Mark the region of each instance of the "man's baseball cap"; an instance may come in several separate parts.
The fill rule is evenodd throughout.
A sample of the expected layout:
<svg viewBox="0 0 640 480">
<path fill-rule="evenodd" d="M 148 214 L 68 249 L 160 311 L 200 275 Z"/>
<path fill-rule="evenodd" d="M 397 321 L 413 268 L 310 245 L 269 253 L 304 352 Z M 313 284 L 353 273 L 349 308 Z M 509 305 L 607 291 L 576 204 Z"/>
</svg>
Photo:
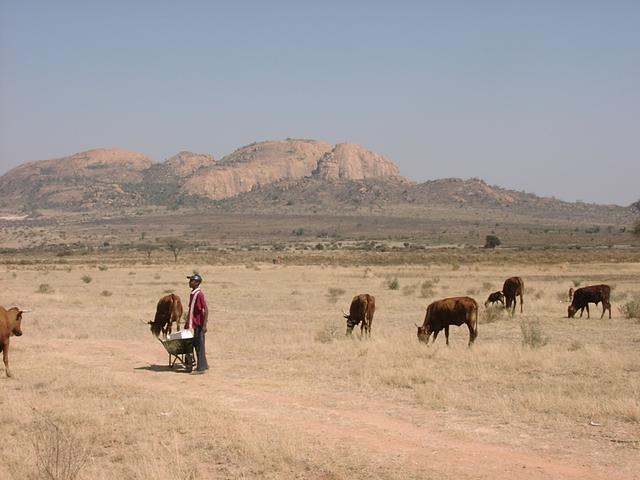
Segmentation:
<svg viewBox="0 0 640 480">
<path fill-rule="evenodd" d="M 193 280 L 198 282 L 202 282 L 202 278 L 199 274 L 195 274 L 191 276 L 187 276 L 187 277 L 189 280 Z"/>
</svg>

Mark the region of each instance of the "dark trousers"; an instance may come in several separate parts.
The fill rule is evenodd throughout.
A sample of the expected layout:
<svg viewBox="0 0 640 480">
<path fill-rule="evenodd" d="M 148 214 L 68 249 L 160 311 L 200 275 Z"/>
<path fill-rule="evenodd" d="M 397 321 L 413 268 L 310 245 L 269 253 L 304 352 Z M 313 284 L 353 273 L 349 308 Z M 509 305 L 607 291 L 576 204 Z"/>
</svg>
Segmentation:
<svg viewBox="0 0 640 480">
<path fill-rule="evenodd" d="M 205 352 L 205 334 L 203 330 L 202 326 L 194 326 L 194 346 L 196 353 L 197 364 L 196 371 L 203 371 L 209 369 L 208 365 Z"/>
</svg>

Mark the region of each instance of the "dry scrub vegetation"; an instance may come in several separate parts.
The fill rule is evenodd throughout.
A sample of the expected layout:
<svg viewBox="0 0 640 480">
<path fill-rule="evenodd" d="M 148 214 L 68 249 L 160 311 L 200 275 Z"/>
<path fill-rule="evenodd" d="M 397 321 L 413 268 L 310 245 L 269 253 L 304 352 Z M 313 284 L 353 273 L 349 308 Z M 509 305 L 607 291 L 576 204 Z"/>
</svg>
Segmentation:
<svg viewBox="0 0 640 480">
<path fill-rule="evenodd" d="M 105 261 L 72 265 L 6 265 L 0 273 L 3 306 L 17 304 L 34 310 L 25 316 L 22 338 L 12 338 L 12 379 L 0 378 L 0 436 L 4 439 L 0 478 L 17 479 L 61 478 L 96 479 L 307 478 L 636 478 L 640 465 L 640 321 L 626 317 L 617 308 L 640 296 L 639 263 L 521 266 L 515 257 L 499 265 L 452 263 L 437 265 L 292 266 L 263 263 L 228 265 L 190 264 L 148 265 L 132 262 L 98 267 Z M 187 303 L 186 274 L 201 272 L 212 313 L 207 346 L 211 372 L 200 377 L 166 369 L 167 354 L 141 322 L 152 318 L 158 297 L 173 290 Z M 468 329 L 452 327 L 450 349 L 441 338 L 428 347 L 417 342 L 414 323 L 421 323 L 427 303 L 446 296 L 466 295 L 470 290 L 481 305 L 479 335 L 474 348 L 467 349 Z M 592 319 L 566 319 L 567 304 L 561 300 L 577 279 L 583 284 L 611 283 L 614 318 L 599 320 L 601 308 L 592 308 Z M 341 316 L 355 293 L 375 294 L 377 307 L 370 340 L 344 339 L 345 323 Z M 521 275 L 526 283 L 524 314 L 507 315 L 503 310 L 481 306 L 489 293 L 510 275 Z M 530 467 L 528 477 L 512 472 L 523 464 Z M 59 468 L 52 467 L 57 446 Z"/>
</svg>

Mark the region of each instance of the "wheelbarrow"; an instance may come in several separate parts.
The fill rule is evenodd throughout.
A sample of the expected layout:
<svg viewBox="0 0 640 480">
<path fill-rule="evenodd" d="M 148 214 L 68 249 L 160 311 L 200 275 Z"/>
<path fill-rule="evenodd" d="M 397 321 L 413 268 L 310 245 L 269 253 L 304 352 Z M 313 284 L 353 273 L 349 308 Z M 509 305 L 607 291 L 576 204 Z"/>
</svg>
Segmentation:
<svg viewBox="0 0 640 480">
<path fill-rule="evenodd" d="M 157 338 L 162 344 L 169 355 L 169 367 L 173 368 L 177 362 L 178 362 L 184 366 L 187 372 L 191 372 L 193 368 L 193 349 L 194 337 L 186 338 L 173 338 L 175 339 L 170 338 L 166 339 Z"/>
</svg>

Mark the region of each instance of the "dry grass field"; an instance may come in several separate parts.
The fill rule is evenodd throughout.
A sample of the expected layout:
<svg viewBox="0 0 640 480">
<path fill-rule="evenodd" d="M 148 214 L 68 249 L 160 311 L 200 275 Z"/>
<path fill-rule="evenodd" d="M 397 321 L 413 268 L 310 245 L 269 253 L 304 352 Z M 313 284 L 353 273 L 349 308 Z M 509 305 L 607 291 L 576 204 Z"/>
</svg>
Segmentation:
<svg viewBox="0 0 640 480">
<path fill-rule="evenodd" d="M 0 377 L 0 436 L 2 440 L 1 479 L 207 479 L 211 478 L 406 479 L 640 479 L 640 320 L 624 318 L 618 307 L 640 296 L 640 263 L 520 264 L 515 256 L 501 263 L 332 266 L 254 263 L 221 265 L 194 262 L 151 266 L 136 261 L 102 264 L 93 257 L 70 263 L 6 264 L 0 272 L 1 305 L 32 308 L 23 321 L 23 337 L 12 337 L 11 364 L 14 378 Z M 169 291 L 189 299 L 185 275 L 199 271 L 211 311 L 207 347 L 211 371 L 200 377 L 167 367 L 167 353 L 142 322 L 152 319 L 157 299 Z M 522 275 L 526 286 L 524 314 L 480 309 L 479 337 L 473 349 L 467 348 L 468 329 L 453 327 L 449 349 L 441 335 L 433 346 L 418 344 L 414 323 L 421 323 L 427 303 L 446 296 L 470 295 L 481 303 L 511 275 Z M 600 319 L 601 308 L 591 307 L 591 318 L 566 319 L 568 287 L 603 282 L 612 285 L 613 319 Z M 342 310 L 347 310 L 352 295 L 364 292 L 375 294 L 377 307 L 370 340 L 346 339 Z"/>
</svg>

